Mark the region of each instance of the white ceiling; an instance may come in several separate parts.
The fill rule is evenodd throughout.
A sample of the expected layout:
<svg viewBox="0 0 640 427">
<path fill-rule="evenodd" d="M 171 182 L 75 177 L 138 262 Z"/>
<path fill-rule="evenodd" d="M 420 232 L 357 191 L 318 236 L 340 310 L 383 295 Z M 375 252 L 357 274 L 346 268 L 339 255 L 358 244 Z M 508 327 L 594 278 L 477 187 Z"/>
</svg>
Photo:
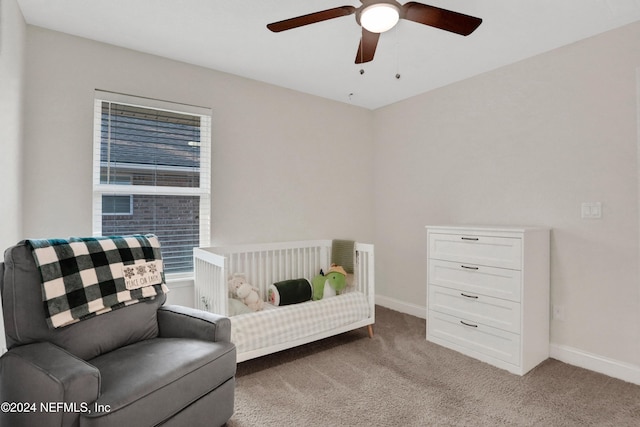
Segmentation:
<svg viewBox="0 0 640 427">
<path fill-rule="evenodd" d="M 360 0 L 41 0 L 17 0 L 27 23 L 83 37 L 214 69 L 343 102 L 374 109 L 526 58 L 632 22 L 640 20 L 640 0 L 427 0 L 423 3 L 483 18 L 483 22 L 475 32 L 466 37 L 403 20 L 395 28 L 381 36 L 374 60 L 361 66 L 354 63 L 361 32 L 354 15 L 339 18 L 275 34 L 265 28 L 268 23 L 344 5 L 360 6 Z"/>
</svg>

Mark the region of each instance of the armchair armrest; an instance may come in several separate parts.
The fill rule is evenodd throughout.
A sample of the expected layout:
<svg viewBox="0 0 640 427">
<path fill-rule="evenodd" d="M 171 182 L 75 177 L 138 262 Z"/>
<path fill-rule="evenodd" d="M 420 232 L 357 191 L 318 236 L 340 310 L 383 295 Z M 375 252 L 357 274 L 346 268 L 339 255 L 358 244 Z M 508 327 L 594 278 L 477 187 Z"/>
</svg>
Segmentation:
<svg viewBox="0 0 640 427">
<path fill-rule="evenodd" d="M 160 337 L 185 338 L 191 338 L 209 341 L 224 342 L 230 342 L 231 328 L 230 318 L 196 309 L 175 305 L 161 306 L 158 311 L 158 317 L 159 333 Z"/>
<path fill-rule="evenodd" d="M 16 411 L 0 412 L 0 425 L 23 426 L 69 426 L 77 423 L 80 413 L 92 409 L 89 404 L 98 399 L 100 392 L 100 374 L 98 369 L 85 361 L 50 343 L 43 342 L 16 347 L 11 349 L 0 358 L 0 401 L 24 405 L 16 408 Z"/>
</svg>

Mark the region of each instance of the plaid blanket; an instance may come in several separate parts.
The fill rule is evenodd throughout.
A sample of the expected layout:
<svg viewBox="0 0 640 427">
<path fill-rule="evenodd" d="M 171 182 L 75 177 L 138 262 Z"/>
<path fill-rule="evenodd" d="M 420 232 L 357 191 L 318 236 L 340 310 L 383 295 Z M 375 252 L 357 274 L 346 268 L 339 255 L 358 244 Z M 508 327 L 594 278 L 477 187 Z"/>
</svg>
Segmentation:
<svg viewBox="0 0 640 427">
<path fill-rule="evenodd" d="M 169 291 L 165 284 L 159 239 L 153 235 L 137 235 L 133 236 L 57 239 L 43 240 L 28 240 L 38 267 L 42 277 L 43 300 L 48 324 L 52 328 L 60 327 L 142 301 L 154 298 Z"/>
</svg>

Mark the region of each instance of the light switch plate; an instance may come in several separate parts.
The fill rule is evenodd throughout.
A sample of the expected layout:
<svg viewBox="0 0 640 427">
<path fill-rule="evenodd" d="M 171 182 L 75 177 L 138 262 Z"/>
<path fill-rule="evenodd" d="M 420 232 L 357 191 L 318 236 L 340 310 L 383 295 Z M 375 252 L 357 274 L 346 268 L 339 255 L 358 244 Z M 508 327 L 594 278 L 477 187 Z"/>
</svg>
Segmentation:
<svg viewBox="0 0 640 427">
<path fill-rule="evenodd" d="M 598 219 L 602 218 L 602 202 L 583 202 L 581 206 L 581 215 L 582 219 Z"/>
</svg>

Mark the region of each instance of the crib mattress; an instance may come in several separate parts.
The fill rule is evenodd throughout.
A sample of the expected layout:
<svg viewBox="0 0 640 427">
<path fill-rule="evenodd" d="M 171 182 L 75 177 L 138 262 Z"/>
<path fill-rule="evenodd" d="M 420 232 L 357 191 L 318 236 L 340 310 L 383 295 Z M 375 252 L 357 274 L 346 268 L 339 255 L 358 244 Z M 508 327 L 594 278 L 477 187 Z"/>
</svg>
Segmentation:
<svg viewBox="0 0 640 427">
<path fill-rule="evenodd" d="M 231 340 L 236 346 L 237 352 L 241 353 L 283 343 L 315 334 L 323 332 L 368 318 L 370 309 L 366 295 L 360 292 L 351 292 L 345 294 L 317 301 L 309 301 L 231 317 Z"/>
</svg>

